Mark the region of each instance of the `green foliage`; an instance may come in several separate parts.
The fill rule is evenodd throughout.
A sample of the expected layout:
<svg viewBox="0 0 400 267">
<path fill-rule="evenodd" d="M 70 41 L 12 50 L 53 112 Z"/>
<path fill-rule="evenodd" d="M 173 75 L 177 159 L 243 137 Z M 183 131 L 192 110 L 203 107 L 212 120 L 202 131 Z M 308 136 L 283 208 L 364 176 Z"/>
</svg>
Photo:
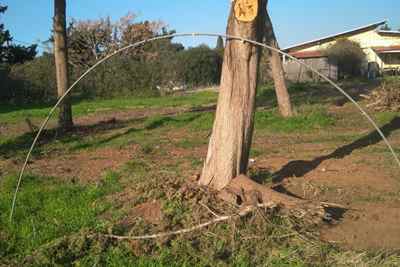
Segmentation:
<svg viewBox="0 0 400 267">
<path fill-rule="evenodd" d="M 4 24 L 0 24 L 0 63 L 4 63 L 6 58 L 6 53 L 7 51 L 6 44 L 12 40 L 10 33 L 8 30 L 5 30 Z M 0 5 L 0 15 L 5 12 L 6 12 L 7 8 L 7 6 Z"/>
<path fill-rule="evenodd" d="M 157 57 L 148 59 L 143 55 L 117 56 L 97 68 L 82 81 L 78 85 L 73 92 L 74 96 L 87 99 L 100 98 L 111 98 L 123 96 L 156 96 L 160 94 L 160 89 L 170 89 L 177 85 L 183 85 L 183 88 L 213 85 L 219 83 L 221 68 L 221 56 L 216 51 L 206 47 L 191 48 L 183 51 L 178 44 L 161 41 L 145 47 L 147 52 L 157 55 Z M 13 103 L 46 103 L 53 102 L 56 98 L 56 90 L 55 71 L 53 55 L 46 53 L 32 61 L 16 65 L 10 68 L 6 66 L 0 70 L 0 79 L 5 86 L 0 89 L 0 102 Z M 85 69 L 73 67 L 71 71 L 71 82 L 77 79 Z"/>
<path fill-rule="evenodd" d="M 12 37 L 9 31 L 5 29 L 4 24 L 0 24 L 0 63 L 6 63 L 11 65 L 23 63 L 27 61 L 31 60 L 35 57 L 37 53 L 36 48 L 37 50 L 37 45 L 33 45 L 26 47 L 21 45 L 17 45 L 11 44 L 12 40 Z M 7 6 L 0 5 L 0 14 L 6 12 Z"/>
<path fill-rule="evenodd" d="M 35 44 L 31 45 L 27 47 L 25 46 L 12 44 L 7 46 L 5 55 L 3 59 L 3 61 L 11 65 L 18 64 L 22 64 L 25 62 L 33 60 L 37 54 L 37 45 Z"/>
<path fill-rule="evenodd" d="M 351 41 L 347 39 L 339 39 L 336 43 L 332 45 L 323 52 L 328 58 L 328 59 L 331 64 L 335 64 L 339 67 L 340 76 L 348 75 L 351 76 L 358 76 L 360 73 L 362 63 L 365 59 L 365 54 L 360 46 L 357 42 Z"/>
<path fill-rule="evenodd" d="M 171 200 L 166 200 L 164 204 L 163 205 L 163 213 L 165 217 L 169 222 L 169 225 L 174 226 L 175 226 L 185 219 L 188 215 L 189 208 L 181 201 L 177 199 L 173 199 Z"/>
<path fill-rule="evenodd" d="M 10 70 L 10 66 L 8 64 L 4 64 L 0 63 L 0 82 L 2 85 L 0 88 L 0 101 L 6 99 L 11 99 L 12 97 L 11 90 L 9 90 L 11 82 L 11 80 L 9 77 Z"/>
<path fill-rule="evenodd" d="M 141 45 L 125 51 L 99 66 L 79 83 L 73 92 L 76 97 L 86 98 L 111 98 L 119 96 L 156 96 L 177 88 L 185 88 L 205 86 L 218 84 L 220 78 L 222 59 L 221 51 L 202 46 L 186 49 L 179 43 L 173 43 L 171 39 L 164 39 Z M 68 28 L 70 65 L 70 83 L 74 82 L 78 77 L 99 60 L 120 48 L 133 43 L 154 37 L 172 33 L 160 22 L 151 22 L 147 21 L 134 23 L 135 15 L 129 14 L 117 23 L 111 22 L 110 18 L 102 18 L 92 21 L 72 21 Z M 36 46 L 27 47 L 17 46 L 7 46 L 8 49 L 3 61 L 10 65 L 19 64 L 11 68 L 10 72 L 0 71 L 0 81 L 2 85 L 0 96 L 0 102 L 11 103 L 48 103 L 54 101 L 56 96 L 55 83 L 55 70 L 53 55 L 46 53 L 30 62 L 36 56 Z"/>
<path fill-rule="evenodd" d="M 7 94 L 9 103 L 12 102 L 19 104 L 26 103 L 47 103 L 56 99 L 56 85 L 55 76 L 54 59 L 52 55 L 46 53 L 39 57 L 34 59 L 23 64 L 19 64 L 12 66 L 8 76 L 11 81 L 8 86 L 3 89 L 8 90 Z"/>
<path fill-rule="evenodd" d="M 217 39 L 216 50 L 219 51 L 223 51 L 224 49 L 224 41 L 222 37 L 220 35 Z"/>
<path fill-rule="evenodd" d="M 386 22 L 380 29 L 380 30 L 387 31 L 391 31 L 392 29 Z"/>
<path fill-rule="evenodd" d="M 189 49 L 182 51 L 178 54 L 178 73 L 179 80 L 186 85 L 192 87 L 207 86 L 211 85 L 218 84 L 220 79 L 222 63 L 222 58 L 220 54 L 217 50 L 210 49 L 208 46 L 202 45 L 201 46 Z"/>
</svg>

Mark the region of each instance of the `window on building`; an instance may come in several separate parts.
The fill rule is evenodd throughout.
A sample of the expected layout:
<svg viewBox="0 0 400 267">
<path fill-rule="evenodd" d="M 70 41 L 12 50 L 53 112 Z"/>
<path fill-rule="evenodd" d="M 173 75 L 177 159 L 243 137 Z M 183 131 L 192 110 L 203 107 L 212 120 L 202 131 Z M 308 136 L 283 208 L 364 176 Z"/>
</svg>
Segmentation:
<svg viewBox="0 0 400 267">
<path fill-rule="evenodd" d="M 382 58 L 385 64 L 390 65 L 400 65 L 400 53 L 386 53 L 388 54 L 384 54 Z"/>
</svg>

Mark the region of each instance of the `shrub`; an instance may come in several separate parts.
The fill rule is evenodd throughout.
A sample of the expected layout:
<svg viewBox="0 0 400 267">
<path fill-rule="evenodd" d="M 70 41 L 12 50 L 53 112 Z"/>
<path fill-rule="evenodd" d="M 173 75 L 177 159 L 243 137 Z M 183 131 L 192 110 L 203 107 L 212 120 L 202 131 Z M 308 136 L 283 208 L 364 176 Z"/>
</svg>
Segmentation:
<svg viewBox="0 0 400 267">
<path fill-rule="evenodd" d="M 147 53 L 135 55 L 129 54 L 117 56 L 99 66 L 79 83 L 73 91 L 73 97 L 83 98 L 110 98 L 118 96 L 153 96 L 161 94 L 158 89 L 167 87 L 171 85 L 185 85 L 185 87 L 196 87 L 213 85 L 219 82 L 221 71 L 222 58 L 218 51 L 202 46 L 185 50 L 178 44 L 167 43 L 161 44 L 156 43 L 145 47 Z M 0 80 L 2 85 L 0 93 L 0 102 L 13 103 L 44 103 L 53 102 L 57 99 L 54 59 L 52 54 L 44 53 L 43 55 L 23 64 L 0 67 Z M 70 66 L 70 83 L 74 82 L 87 68 L 74 65 L 74 67 Z"/>
<path fill-rule="evenodd" d="M 338 65 L 339 71 L 339 76 L 342 77 L 346 75 L 352 76 L 356 76 L 360 75 L 361 67 L 362 63 L 365 59 L 365 55 L 362 49 L 358 43 L 351 41 L 347 39 L 340 39 L 334 44 L 327 48 L 324 53 L 328 58 L 329 63 Z"/>
<path fill-rule="evenodd" d="M 53 57 L 49 54 L 44 54 L 44 55 L 26 63 L 14 65 L 10 67 L 10 71 L 8 75 L 8 79 L 9 81 L 5 89 L 7 91 L 6 95 L 2 95 L 1 100 L 9 102 L 27 103 L 40 102 L 48 102 L 54 100 L 56 97 L 56 91 L 55 70 Z"/>
<path fill-rule="evenodd" d="M 11 82 L 9 78 L 10 67 L 6 64 L 0 64 L 0 85 L 1 83 L 0 92 L 0 100 L 6 99 L 10 99 L 11 97 L 11 93 L 9 89 L 8 89 L 10 86 L 10 82 Z"/>
<path fill-rule="evenodd" d="M 222 58 L 220 53 L 216 50 L 210 49 L 208 46 L 202 45 L 201 46 L 193 48 L 188 49 L 180 52 L 178 56 L 179 79 L 184 83 L 189 86 L 194 87 L 203 86 L 207 86 L 220 83 L 219 82 L 221 74 Z"/>
</svg>

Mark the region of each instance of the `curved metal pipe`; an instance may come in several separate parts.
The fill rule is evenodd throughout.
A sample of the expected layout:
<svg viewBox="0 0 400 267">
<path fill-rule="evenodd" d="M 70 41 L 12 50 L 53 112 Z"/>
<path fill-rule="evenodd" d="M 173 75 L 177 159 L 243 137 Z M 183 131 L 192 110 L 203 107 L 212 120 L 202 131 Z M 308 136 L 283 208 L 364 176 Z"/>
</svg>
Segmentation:
<svg viewBox="0 0 400 267">
<path fill-rule="evenodd" d="M 21 184 L 24 173 L 27 166 L 33 150 L 41 134 L 57 108 L 68 95 L 76 85 L 92 71 L 101 64 L 120 53 L 131 48 L 135 48 L 149 42 L 164 39 L 170 39 L 176 37 L 186 37 L 190 36 L 197 37 L 220 37 L 233 40 L 237 40 L 250 43 L 279 53 L 290 58 L 318 75 L 329 83 L 355 105 L 364 117 L 369 121 L 379 134 L 392 154 L 400 168 L 400 160 L 384 134 L 375 122 L 367 112 L 347 93 L 339 86 L 329 78 L 312 67 L 292 56 L 274 47 L 262 43 L 237 36 L 233 36 L 224 34 L 208 33 L 175 33 L 177 34 L 172 34 L 154 37 L 132 44 L 126 46 L 101 59 L 80 76 L 58 100 L 51 110 L 39 129 L 38 133 L 35 137 L 26 157 L 24 164 L 20 172 L 15 192 L 13 198 L 10 216 L 10 222 L 12 220 L 15 209 L 16 200 Z"/>
</svg>

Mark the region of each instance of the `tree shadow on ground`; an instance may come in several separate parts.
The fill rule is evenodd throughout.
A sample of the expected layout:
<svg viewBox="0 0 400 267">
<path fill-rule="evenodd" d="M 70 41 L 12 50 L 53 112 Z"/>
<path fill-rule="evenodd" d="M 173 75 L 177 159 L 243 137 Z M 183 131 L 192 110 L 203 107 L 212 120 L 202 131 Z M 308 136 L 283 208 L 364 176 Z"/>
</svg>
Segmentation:
<svg viewBox="0 0 400 267">
<path fill-rule="evenodd" d="M 166 126 L 169 124 L 176 125 L 180 125 L 178 124 L 184 125 L 189 123 L 197 119 L 201 115 L 197 114 L 184 119 L 177 119 L 173 117 L 164 117 L 158 118 L 153 121 L 144 127 L 144 129 L 148 130 L 152 130 Z"/>
<path fill-rule="evenodd" d="M 272 174 L 268 168 L 261 168 L 263 167 L 255 169 L 256 170 L 251 169 L 250 173 L 250 178 L 260 184 L 266 184 L 272 182 Z"/>
<path fill-rule="evenodd" d="M 78 140 L 91 135 L 102 134 L 111 131 L 125 128 L 134 123 L 141 123 L 149 117 L 142 117 L 125 120 L 117 120 L 114 118 L 106 121 L 102 121 L 89 125 L 77 125 L 70 131 L 61 135 L 56 128 L 44 130 L 39 140 L 37 148 L 33 151 L 33 155 L 37 155 L 41 153 L 41 147 L 56 141 L 56 140 L 65 144 Z M 174 115 L 157 118 L 143 127 L 139 128 L 131 127 L 121 133 L 118 133 L 106 138 L 92 142 L 77 144 L 79 145 L 73 147 L 72 150 L 77 150 L 104 145 L 114 140 L 135 132 L 139 132 L 149 130 L 155 130 L 170 125 L 181 125 L 183 126 L 195 120 L 201 116 L 200 114 L 194 114 L 183 119 L 178 119 L 173 117 Z M 37 132 L 29 132 L 7 141 L 0 145 L 0 158 L 8 159 L 17 157 L 22 152 L 27 151 L 30 147 Z"/>
<path fill-rule="evenodd" d="M 196 115 L 191 117 L 181 120 L 176 119 L 172 117 L 165 117 L 159 118 L 153 121 L 147 125 L 141 128 L 132 127 L 120 133 L 118 133 L 104 139 L 89 143 L 81 144 L 73 148 L 73 150 L 78 150 L 91 147 L 98 147 L 109 143 L 115 140 L 134 133 L 139 133 L 145 131 L 155 130 L 166 126 L 169 124 L 179 123 L 177 124 L 187 124 L 197 119 L 201 115 Z"/>
<path fill-rule="evenodd" d="M 295 106 L 300 106 L 306 104 L 320 104 L 325 105 L 325 104 L 337 106 L 342 106 L 351 101 L 345 97 L 345 96 L 328 83 L 324 82 L 313 83 L 307 82 L 302 83 L 291 83 L 288 88 L 292 104 Z M 360 94 L 367 94 L 379 87 L 380 83 L 379 81 L 359 81 L 356 83 L 353 81 L 343 81 L 340 85 L 355 101 L 359 101 L 361 99 Z M 257 107 L 272 108 L 277 106 L 276 94 L 274 89 L 272 87 L 265 90 L 259 90 L 257 95 L 256 102 Z"/>
<path fill-rule="evenodd" d="M 284 166 L 280 170 L 273 174 L 273 181 L 276 183 L 282 182 L 286 178 L 295 176 L 296 177 L 301 177 L 310 172 L 316 169 L 322 163 L 327 160 L 332 159 L 341 159 L 351 154 L 355 151 L 378 143 L 382 141 L 381 137 L 377 131 L 374 131 L 366 136 L 361 138 L 350 144 L 341 147 L 337 149 L 331 153 L 327 155 L 321 156 L 309 161 L 299 160 L 290 162 Z M 400 128 L 400 117 L 396 117 L 388 123 L 380 128 L 386 137 L 389 137 L 392 133 Z"/>
<path fill-rule="evenodd" d="M 68 143 L 77 140 L 81 139 L 83 137 L 98 133 L 105 132 L 116 129 L 126 127 L 128 121 L 117 121 L 116 119 L 112 119 L 107 121 L 101 121 L 91 125 L 77 125 L 71 130 L 65 133 L 61 134 L 57 128 L 47 129 L 43 131 L 38 143 L 37 149 L 33 153 L 34 155 L 41 152 L 40 147 L 48 144 L 56 140 L 57 140 L 63 143 Z M 25 151 L 29 149 L 37 132 L 28 132 L 7 141 L 0 145 L 0 157 L 6 159 L 13 158 L 21 152 Z M 129 121 L 132 122 L 137 119 Z"/>
</svg>

